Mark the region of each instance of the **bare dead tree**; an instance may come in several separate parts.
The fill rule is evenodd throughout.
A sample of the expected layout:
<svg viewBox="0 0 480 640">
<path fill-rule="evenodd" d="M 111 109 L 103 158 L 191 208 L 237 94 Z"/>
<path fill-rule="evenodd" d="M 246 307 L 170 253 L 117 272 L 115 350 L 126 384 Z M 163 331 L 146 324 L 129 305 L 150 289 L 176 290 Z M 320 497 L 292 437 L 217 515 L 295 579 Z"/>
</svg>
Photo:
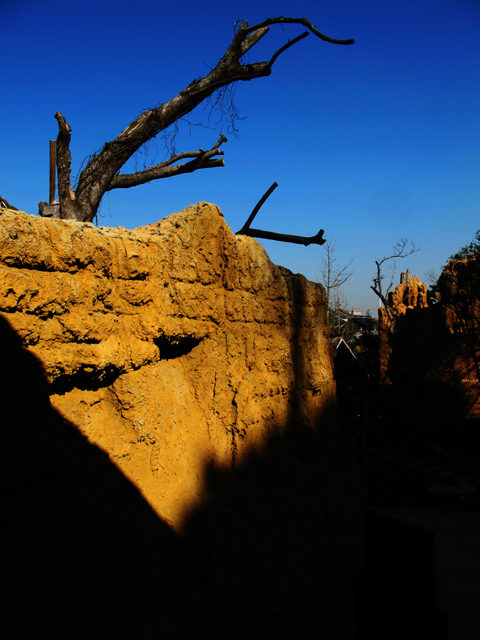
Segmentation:
<svg viewBox="0 0 480 640">
<path fill-rule="evenodd" d="M 75 190 L 71 183 L 71 157 L 70 148 L 71 128 L 61 112 L 55 114 L 59 129 L 56 144 L 56 161 L 58 178 L 59 218 L 83 221 L 93 221 L 103 195 L 109 190 L 135 186 L 153 180 L 207 168 L 224 166 L 220 145 L 227 141 L 223 135 L 209 151 L 202 150 L 174 155 L 167 161 L 140 172 L 128 175 L 119 173 L 124 164 L 147 142 L 182 118 L 214 93 L 239 81 L 246 81 L 270 75 L 274 63 L 281 54 L 311 33 L 326 42 L 342 45 L 354 44 L 354 40 L 336 40 L 321 33 L 305 18 L 290 18 L 281 16 L 250 26 L 246 20 L 237 29 L 232 42 L 219 62 L 207 75 L 194 81 L 169 101 L 142 113 L 125 128 L 115 139 L 105 144 L 99 153 L 95 154 L 81 172 Z M 268 61 L 249 63 L 242 62 L 242 58 L 268 33 L 270 25 L 300 24 L 309 29 L 279 48 Z M 175 164 L 183 159 L 191 159 L 184 164 Z"/>
<path fill-rule="evenodd" d="M 438 273 L 433 269 L 430 269 L 426 271 L 425 275 L 426 279 L 431 286 L 436 286 L 438 281 L 439 277 Z"/>
<path fill-rule="evenodd" d="M 325 288 L 328 308 L 330 309 L 333 303 L 342 303 L 346 300 L 340 290 L 342 286 L 348 282 L 354 273 L 354 269 L 352 267 L 353 259 L 347 264 L 343 266 L 338 264 L 336 255 L 337 243 L 332 240 L 327 240 L 326 242 L 321 264 L 319 270 L 319 280 Z"/>
<path fill-rule="evenodd" d="M 343 266 L 338 264 L 336 252 L 337 248 L 337 243 L 332 240 L 326 240 L 325 249 L 322 255 L 322 260 L 319 268 L 318 279 L 325 289 L 329 321 L 333 335 L 341 333 L 341 312 L 346 310 L 347 304 L 347 300 L 341 289 L 342 286 L 348 282 L 354 273 L 354 269 L 351 267 L 353 260 Z"/>
<path fill-rule="evenodd" d="M 392 254 L 384 257 L 380 260 L 375 260 L 376 268 L 376 275 L 373 279 L 373 285 L 370 287 L 379 298 L 384 307 L 390 322 L 389 332 L 394 333 L 396 316 L 394 303 L 391 299 L 390 293 L 392 288 L 396 269 L 396 260 L 405 258 L 421 250 L 413 241 L 409 242 L 407 238 L 402 238 L 394 245 Z M 384 289 L 383 282 L 384 277 L 382 273 L 382 266 L 387 262 L 393 260 L 393 264 L 390 282 L 386 290 Z"/>
</svg>

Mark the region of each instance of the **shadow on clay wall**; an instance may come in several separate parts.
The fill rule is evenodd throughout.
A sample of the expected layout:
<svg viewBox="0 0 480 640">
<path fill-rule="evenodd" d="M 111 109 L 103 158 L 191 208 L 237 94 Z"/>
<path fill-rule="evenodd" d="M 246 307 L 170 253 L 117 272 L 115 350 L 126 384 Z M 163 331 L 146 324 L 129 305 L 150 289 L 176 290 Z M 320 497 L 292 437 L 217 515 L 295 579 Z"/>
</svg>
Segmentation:
<svg viewBox="0 0 480 640">
<path fill-rule="evenodd" d="M 1 573 L 5 596 L 3 600 L 3 623 L 14 630 L 12 637 L 36 637 L 43 629 L 51 637 L 138 637 L 137 631 L 156 633 L 160 627 L 166 632 L 175 624 L 174 605 L 180 591 L 185 592 L 185 575 L 182 565 L 184 552 L 177 536 L 155 514 L 136 489 L 108 459 L 100 449 L 88 443 L 75 427 L 50 407 L 47 383 L 40 362 L 22 346 L 18 337 L 4 319 L 0 317 L 1 380 L 2 396 L 1 419 L 2 443 L 1 455 L 2 485 L 2 520 L 7 542 L 4 552 L 9 566 Z M 162 602 L 161 622 L 153 612 L 159 611 Z"/>
<path fill-rule="evenodd" d="M 138 491 L 99 448 L 89 443 L 75 427 L 50 407 L 47 382 L 40 362 L 25 348 L 6 320 L 0 316 L 0 375 L 2 394 L 1 420 L 2 518 L 6 532 L 6 569 L 2 571 L 4 627 L 13 629 L 11 637 L 37 637 L 44 629 L 49 637 L 194 638 L 318 637 L 320 629 L 323 638 L 351 638 L 353 558 L 358 558 L 362 492 L 347 462 L 343 443 L 329 434 L 326 443 L 294 422 L 294 410 L 283 436 L 274 437 L 263 455 L 251 454 L 243 466 L 232 471 L 206 468 L 207 490 L 203 506 L 190 515 L 183 537 L 178 536 L 156 515 Z M 300 381 L 303 377 L 301 353 L 295 345 L 293 355 Z"/>
</svg>

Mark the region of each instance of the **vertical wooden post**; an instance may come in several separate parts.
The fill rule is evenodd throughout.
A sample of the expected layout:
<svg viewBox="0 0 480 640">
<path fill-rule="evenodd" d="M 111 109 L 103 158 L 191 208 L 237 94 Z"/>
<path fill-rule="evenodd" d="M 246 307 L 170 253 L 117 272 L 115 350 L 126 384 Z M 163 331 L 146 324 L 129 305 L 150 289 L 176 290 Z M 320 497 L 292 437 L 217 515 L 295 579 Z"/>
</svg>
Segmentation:
<svg viewBox="0 0 480 640">
<path fill-rule="evenodd" d="M 56 141 L 50 139 L 50 162 L 49 185 L 49 204 L 51 204 L 55 201 L 56 181 Z"/>
</svg>

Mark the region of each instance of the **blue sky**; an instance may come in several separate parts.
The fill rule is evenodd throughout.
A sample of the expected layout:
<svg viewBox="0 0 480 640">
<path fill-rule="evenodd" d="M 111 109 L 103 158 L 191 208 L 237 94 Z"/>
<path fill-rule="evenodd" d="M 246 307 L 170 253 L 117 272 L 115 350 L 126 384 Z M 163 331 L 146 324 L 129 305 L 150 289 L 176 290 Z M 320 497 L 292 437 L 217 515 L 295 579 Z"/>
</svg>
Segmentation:
<svg viewBox="0 0 480 640">
<path fill-rule="evenodd" d="M 151 223 L 200 200 L 218 204 L 233 232 L 241 227 L 258 200 L 275 180 L 279 186 L 256 216 L 255 227 L 279 232 L 311 236 L 324 227 L 325 237 L 337 243 L 336 257 L 341 265 L 353 260 L 355 274 L 344 291 L 350 306 L 375 309 L 378 301 L 370 289 L 376 260 L 386 255 L 401 236 L 420 244 L 421 251 L 398 263 L 398 271 L 408 268 L 423 280 L 430 269 L 439 273 L 448 256 L 470 241 L 480 225 L 480 0 L 360 0 L 189 2 L 101 0 L 0 0 L 0 28 L 1 44 L 0 194 L 16 207 L 35 214 L 40 200 L 48 200 L 48 141 L 58 135 L 54 112 L 61 111 L 72 128 L 72 175 L 76 175 L 84 158 L 102 147 L 142 111 L 168 99 L 215 65 L 232 40 L 234 21 L 246 19 L 252 24 L 274 16 L 307 17 L 320 31 L 334 38 L 355 38 L 354 46 L 344 47 L 325 43 L 311 35 L 278 57 L 271 76 L 237 85 L 234 102 L 244 120 L 237 122 L 238 136 L 229 135 L 224 147 L 226 167 L 155 182 L 132 189 L 113 191 L 103 199 L 99 225 L 134 227 Z M 316 280 L 323 248 L 262 241 L 272 261 Z M 228 124 L 211 118 L 210 128 L 182 125 L 177 141 L 178 151 L 211 148 Z M 250 54 L 251 61 L 268 59 L 277 48 L 303 31 L 301 26 L 274 27 Z M 163 160 L 167 156 L 160 136 L 151 147 L 151 159 Z M 188 119 L 208 126 L 208 110 L 200 106 Z"/>
</svg>

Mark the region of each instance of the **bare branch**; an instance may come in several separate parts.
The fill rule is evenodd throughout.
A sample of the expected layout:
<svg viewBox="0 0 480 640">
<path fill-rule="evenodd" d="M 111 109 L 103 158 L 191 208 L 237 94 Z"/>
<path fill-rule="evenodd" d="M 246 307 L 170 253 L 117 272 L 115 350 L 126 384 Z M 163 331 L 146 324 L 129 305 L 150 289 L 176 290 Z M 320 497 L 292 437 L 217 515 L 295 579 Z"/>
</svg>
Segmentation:
<svg viewBox="0 0 480 640">
<path fill-rule="evenodd" d="M 407 250 L 408 240 L 407 238 L 402 238 L 393 246 L 394 253 L 388 256 L 384 256 L 377 264 L 381 265 L 385 262 L 392 259 L 400 258 L 404 258 L 410 255 L 419 251 L 420 247 L 417 246 L 415 242 L 411 241 L 410 244 L 410 249 Z"/>
<path fill-rule="evenodd" d="M 301 24 L 309 29 L 316 36 L 327 42 L 340 45 L 350 45 L 355 43 L 354 39 L 340 40 L 331 38 L 323 34 L 305 18 L 289 18 L 281 15 L 280 17 L 268 19 L 263 22 L 247 28 L 247 31 L 251 31 L 271 25 L 276 24 Z"/>
<path fill-rule="evenodd" d="M 309 35 L 308 32 L 305 32 L 300 35 L 291 41 L 290 41 L 283 46 L 273 55 L 268 64 L 271 67 L 279 56 L 282 53 L 295 44 Z"/>
<path fill-rule="evenodd" d="M 322 262 L 320 268 L 320 276 L 319 280 L 324 287 L 326 292 L 327 302 L 327 307 L 329 306 L 332 295 L 334 295 L 337 301 L 341 298 L 340 287 L 348 282 L 354 273 L 354 269 L 350 269 L 354 259 L 344 266 L 337 265 L 337 258 L 335 254 L 337 245 L 333 240 L 328 240 L 326 243 L 325 251 L 322 257 Z"/>
<path fill-rule="evenodd" d="M 223 155 L 223 151 L 218 150 L 221 144 L 227 142 L 227 138 L 222 135 L 217 143 L 213 148 L 206 152 L 202 149 L 196 152 L 184 152 L 173 156 L 167 160 L 143 171 L 137 172 L 133 174 L 117 174 L 112 180 L 109 186 L 106 190 L 109 191 L 118 188 L 128 188 L 146 183 L 155 180 L 193 172 L 200 169 L 220 167 L 225 167 L 223 158 L 212 159 L 214 156 Z M 194 158 L 191 162 L 175 165 L 174 163 L 187 158 Z"/>
<path fill-rule="evenodd" d="M 285 234 L 267 231 L 251 228 L 249 228 L 242 233 L 242 235 L 246 235 L 251 237 L 260 238 L 284 242 L 296 244 L 301 244 L 305 246 L 312 244 L 322 245 L 325 241 L 323 238 L 324 231 L 322 228 L 316 235 L 307 237 L 295 235 Z"/>
<path fill-rule="evenodd" d="M 302 244 L 306 246 L 313 244 L 321 245 L 325 243 L 323 236 L 324 231 L 322 228 L 315 236 L 307 237 L 287 234 L 283 234 L 251 228 L 250 226 L 261 207 L 278 185 L 275 181 L 262 197 L 254 208 L 247 221 L 240 231 L 237 232 L 237 235 L 241 235 L 278 241 L 297 244 Z"/>
<path fill-rule="evenodd" d="M 257 29 L 250 35 L 244 38 L 244 39 L 241 43 L 241 56 L 245 55 L 257 42 L 267 34 L 269 30 L 267 27 Z"/>
<path fill-rule="evenodd" d="M 428 281 L 431 286 L 433 286 L 437 285 L 438 281 L 439 278 L 438 273 L 436 273 L 434 269 L 428 269 L 425 275 Z"/>
<path fill-rule="evenodd" d="M 256 205 L 253 210 L 242 229 L 236 233 L 240 235 L 244 234 L 245 230 L 249 229 L 251 224 L 256 216 L 258 212 L 268 198 L 278 186 L 278 185 L 275 181 L 262 197 Z"/>
</svg>

